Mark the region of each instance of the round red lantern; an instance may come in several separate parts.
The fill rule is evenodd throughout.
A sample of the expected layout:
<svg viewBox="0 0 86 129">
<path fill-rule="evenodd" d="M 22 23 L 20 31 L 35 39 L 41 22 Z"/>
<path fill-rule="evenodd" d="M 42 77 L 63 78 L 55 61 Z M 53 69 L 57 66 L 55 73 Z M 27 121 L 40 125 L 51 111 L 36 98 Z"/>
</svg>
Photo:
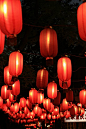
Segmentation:
<svg viewBox="0 0 86 129">
<path fill-rule="evenodd" d="M 1 55 L 4 49 L 5 39 L 5 37 L 4 32 L 3 34 L 0 28 L 0 53 Z"/>
<path fill-rule="evenodd" d="M 44 93 L 38 92 L 38 96 L 37 103 L 39 104 L 43 103 L 44 95 Z"/>
<path fill-rule="evenodd" d="M 84 89 L 85 90 L 81 90 L 79 94 L 79 98 L 80 102 L 82 105 L 86 105 L 86 90 Z"/>
<path fill-rule="evenodd" d="M 60 104 L 61 98 L 61 94 L 58 90 L 57 92 L 57 97 L 53 99 L 53 103 L 56 107 L 57 106 Z"/>
<path fill-rule="evenodd" d="M 14 103 L 14 107 L 13 105 L 14 109 L 13 107 L 15 113 L 17 113 L 19 110 L 19 104 L 18 103 Z"/>
<path fill-rule="evenodd" d="M 57 97 L 57 84 L 53 81 L 54 82 L 50 82 L 48 85 L 47 90 L 47 94 L 49 98 L 53 99 Z"/>
<path fill-rule="evenodd" d="M 3 104 L 3 100 L 0 95 L 0 108 Z"/>
<path fill-rule="evenodd" d="M 44 68 L 45 69 L 38 70 L 37 75 L 36 81 L 36 85 L 39 89 L 43 89 L 47 87 L 48 83 L 48 71 Z"/>
<path fill-rule="evenodd" d="M 72 90 L 68 90 L 66 93 L 66 98 L 67 102 L 73 102 L 73 91 Z"/>
<path fill-rule="evenodd" d="M 51 114 L 48 114 L 47 117 L 48 120 L 52 119 L 51 118 Z"/>
<path fill-rule="evenodd" d="M 59 113 L 59 107 L 58 107 L 54 109 L 53 114 L 54 115 L 58 115 Z"/>
<path fill-rule="evenodd" d="M 68 108 L 68 103 L 66 99 L 63 99 L 62 104 L 62 111 L 68 110 L 69 106 Z"/>
<path fill-rule="evenodd" d="M 62 81 L 69 81 L 67 80 L 71 79 L 72 71 L 72 67 L 71 60 L 67 57 L 62 57 L 58 60 L 57 65 L 57 70 L 58 78 Z"/>
<path fill-rule="evenodd" d="M 21 4 L 20 0 L 15 1 L 15 0 L 10 1 L 12 0 L 1 0 L 0 3 L 0 20 L 1 18 L 0 23 L 0 27 L 2 31 L 5 35 L 11 35 L 20 33 L 22 29 L 22 11 Z"/>
<path fill-rule="evenodd" d="M 57 56 L 58 50 L 58 44 L 56 31 L 50 28 L 46 28 L 41 31 L 39 40 L 40 46 L 40 52 L 42 56 L 46 58 L 47 61 L 47 59 L 51 59 L 56 56 Z"/>
<path fill-rule="evenodd" d="M 28 98 L 26 101 L 27 108 L 28 107 L 30 109 L 32 109 L 32 104 Z"/>
<path fill-rule="evenodd" d="M 23 55 L 18 51 L 14 51 L 16 52 L 12 52 L 9 57 L 9 73 L 13 76 L 18 76 L 22 73 L 23 67 Z"/>
<path fill-rule="evenodd" d="M 30 118 L 30 112 L 28 112 L 27 117 L 28 118 Z"/>
<path fill-rule="evenodd" d="M 11 85 L 12 84 L 12 80 L 11 82 L 12 79 L 12 76 L 9 72 L 9 66 L 6 66 L 4 69 L 4 83 L 8 85 Z"/>
<path fill-rule="evenodd" d="M 20 97 L 20 105 L 21 107 L 25 107 L 26 105 L 26 100 L 23 96 L 21 99 Z"/>
<path fill-rule="evenodd" d="M 66 113 L 65 118 L 67 118 L 71 117 L 70 113 L 71 112 L 67 110 Z"/>
<path fill-rule="evenodd" d="M 46 113 L 43 113 L 40 117 L 41 120 L 44 120 L 46 117 Z"/>
<path fill-rule="evenodd" d="M 34 104 L 37 103 L 38 95 L 38 91 L 35 89 L 31 89 L 29 92 L 29 99 L 33 105 Z"/>
<path fill-rule="evenodd" d="M 86 17 L 85 19 L 86 15 L 86 12 L 85 14 L 86 10 L 86 2 L 83 3 L 78 7 L 77 12 L 77 17 L 78 29 L 79 35 L 82 40 L 86 41 L 86 27 L 85 22 L 86 24 Z"/>
<path fill-rule="evenodd" d="M 70 79 L 67 81 L 61 81 L 59 78 L 59 83 L 60 87 L 64 89 L 68 89 L 70 87 L 71 83 L 71 79 Z"/>
<path fill-rule="evenodd" d="M 53 114 L 52 119 L 56 119 L 56 116 L 54 115 Z"/>
<path fill-rule="evenodd" d="M 14 95 L 19 95 L 20 93 L 20 81 L 18 80 L 16 81 L 15 82 L 12 86 L 12 91 L 10 92 Z"/>
<path fill-rule="evenodd" d="M 1 87 L 1 95 L 2 99 L 8 99 L 9 98 L 10 90 L 7 90 L 8 86 L 6 85 L 5 85 Z"/>
</svg>

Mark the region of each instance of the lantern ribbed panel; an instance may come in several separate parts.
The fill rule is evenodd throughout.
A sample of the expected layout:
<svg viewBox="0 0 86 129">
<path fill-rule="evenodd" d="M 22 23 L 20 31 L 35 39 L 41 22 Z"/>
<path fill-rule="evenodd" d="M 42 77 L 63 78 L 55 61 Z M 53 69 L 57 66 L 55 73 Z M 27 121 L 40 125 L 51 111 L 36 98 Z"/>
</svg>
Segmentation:
<svg viewBox="0 0 86 129">
<path fill-rule="evenodd" d="M 78 7 L 77 12 L 77 19 L 78 27 L 78 31 L 79 35 L 82 40 L 86 41 L 86 2 L 83 3 Z"/>
<path fill-rule="evenodd" d="M 38 96 L 38 91 L 35 89 L 33 89 L 29 91 L 29 99 L 32 104 L 38 103 L 37 102 L 38 97 L 37 94 Z"/>
<path fill-rule="evenodd" d="M 48 28 L 44 29 L 40 32 L 39 44 L 40 42 L 40 52 L 42 56 L 46 58 L 49 57 L 53 57 L 57 56 L 58 50 L 58 44 L 56 31 L 52 29 Z"/>
<path fill-rule="evenodd" d="M 0 0 L 0 27 L 2 31 L 5 35 L 16 34 L 20 33 L 22 29 L 22 9 L 20 0 L 15 1 L 17 0 Z"/>
<path fill-rule="evenodd" d="M 9 57 L 9 73 L 13 76 L 17 76 L 21 74 L 23 69 L 23 56 L 20 52 L 16 51 L 17 52 L 12 52 Z"/>
<path fill-rule="evenodd" d="M 64 81 L 62 82 L 59 78 L 59 83 L 60 87 L 64 89 L 68 89 L 70 87 L 71 83 L 71 79 L 67 80 L 69 81 Z"/>
<path fill-rule="evenodd" d="M 4 33 L 2 33 L 1 29 L 0 32 L 0 53 L 1 55 L 4 49 L 5 40 L 5 36 Z"/>
<path fill-rule="evenodd" d="M 20 81 L 18 80 L 12 85 L 12 89 L 11 93 L 14 95 L 19 95 L 20 93 Z"/>
<path fill-rule="evenodd" d="M 84 89 L 85 90 L 81 90 L 79 94 L 79 98 L 80 102 L 82 105 L 86 105 L 86 90 Z"/>
<path fill-rule="evenodd" d="M 72 71 L 72 67 L 71 60 L 67 57 L 62 57 L 58 60 L 57 65 L 57 70 L 58 78 L 62 81 L 69 81 L 67 80 L 71 79 Z"/>
<path fill-rule="evenodd" d="M 49 98 L 53 99 L 57 97 L 57 84 L 53 81 L 54 82 L 50 82 L 48 85 L 47 90 L 47 94 Z"/>
<path fill-rule="evenodd" d="M 12 76 L 9 72 L 9 66 L 6 66 L 4 69 L 4 83 L 10 85 L 11 84 Z"/>
<path fill-rule="evenodd" d="M 37 72 L 36 85 L 39 89 L 43 89 L 47 87 L 48 83 L 48 71 L 46 69 L 42 69 Z"/>
<path fill-rule="evenodd" d="M 66 98 L 67 102 L 73 102 L 73 91 L 72 90 L 68 90 L 68 92 L 66 92 Z"/>
</svg>

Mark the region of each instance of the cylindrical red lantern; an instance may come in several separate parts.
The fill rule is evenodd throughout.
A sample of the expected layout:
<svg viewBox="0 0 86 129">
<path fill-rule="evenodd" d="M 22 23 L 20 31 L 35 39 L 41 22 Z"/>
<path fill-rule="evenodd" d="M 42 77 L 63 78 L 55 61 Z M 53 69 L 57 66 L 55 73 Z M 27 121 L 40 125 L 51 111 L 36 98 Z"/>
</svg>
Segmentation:
<svg viewBox="0 0 86 129">
<path fill-rule="evenodd" d="M 54 106 L 51 102 L 51 106 L 49 107 L 51 107 L 49 111 L 51 114 L 54 110 Z"/>
<path fill-rule="evenodd" d="M 0 28 L 0 53 L 1 55 L 4 49 L 5 39 L 5 37 L 4 32 L 3 34 Z"/>
<path fill-rule="evenodd" d="M 10 92 L 9 97 L 10 102 L 14 102 L 15 101 L 14 98 L 14 94 L 13 96 Z"/>
<path fill-rule="evenodd" d="M 33 110 L 36 115 L 37 113 L 37 116 L 41 116 L 42 112 L 42 110 L 39 106 L 38 108 L 38 105 L 36 105 Z"/>
<path fill-rule="evenodd" d="M 37 72 L 36 85 L 39 89 L 43 89 L 47 87 L 48 83 L 48 72 L 45 68 L 43 69 L 42 69 Z"/>
<path fill-rule="evenodd" d="M 56 116 L 54 115 L 53 114 L 52 119 L 56 119 Z"/>
<path fill-rule="evenodd" d="M 33 105 L 34 104 L 37 103 L 38 95 L 38 91 L 35 89 L 31 89 L 29 92 L 29 99 Z"/>
<path fill-rule="evenodd" d="M 7 99 L 7 104 L 6 102 L 7 107 L 10 107 L 11 105 L 11 103 L 9 99 Z"/>
<path fill-rule="evenodd" d="M 13 112 L 14 111 L 14 107 L 13 103 L 10 107 L 10 112 Z"/>
<path fill-rule="evenodd" d="M 22 73 L 23 67 L 23 55 L 18 51 L 14 51 L 16 52 L 12 52 L 9 57 L 9 73 L 13 76 L 18 76 Z"/>
<path fill-rule="evenodd" d="M 12 86 L 12 91 L 10 92 L 14 95 L 19 95 L 20 93 L 20 81 L 18 80 L 16 81 L 15 82 Z"/>
<path fill-rule="evenodd" d="M 77 19 L 78 27 L 78 31 L 79 35 L 82 40 L 86 41 L 86 23 L 85 25 L 86 21 L 86 17 L 85 19 L 86 15 L 86 12 L 85 14 L 86 10 L 86 2 L 83 3 L 78 7 L 77 12 Z"/>
<path fill-rule="evenodd" d="M 3 100 L 0 95 L 0 108 L 3 104 Z"/>
<path fill-rule="evenodd" d="M 85 90 L 81 90 L 79 94 L 79 98 L 80 102 L 82 105 L 86 105 L 86 90 L 84 89 Z"/>
<path fill-rule="evenodd" d="M 6 66 L 4 69 L 4 83 L 8 85 L 11 85 L 12 84 L 12 80 L 11 82 L 12 79 L 12 76 L 9 72 L 9 66 Z"/>
<path fill-rule="evenodd" d="M 26 105 L 26 100 L 23 96 L 21 99 L 20 97 L 20 105 L 21 107 L 25 107 Z"/>
<path fill-rule="evenodd" d="M 58 50 L 58 44 L 56 31 L 50 28 L 46 28 L 41 31 L 39 40 L 40 46 L 40 52 L 42 56 L 46 58 L 47 59 L 45 60 L 50 59 L 54 57 L 57 56 Z"/>
<path fill-rule="evenodd" d="M 0 27 L 2 31 L 5 35 L 11 35 L 20 33 L 22 29 L 22 11 L 21 4 L 20 0 L 15 1 L 15 0 L 10 1 L 12 0 L 1 0 L 0 3 L 0 20 L 1 18 L 0 23 Z"/>
<path fill-rule="evenodd" d="M 53 99 L 53 104 L 56 106 L 60 105 L 61 98 L 61 94 L 58 90 L 57 93 L 57 97 Z"/>
<path fill-rule="evenodd" d="M 68 108 L 68 103 L 66 99 L 63 99 L 62 104 L 62 111 L 68 110 L 69 106 Z"/>
<path fill-rule="evenodd" d="M 13 105 L 14 109 L 13 107 L 15 113 L 17 113 L 19 110 L 19 104 L 18 103 L 14 103 L 14 107 Z"/>
<path fill-rule="evenodd" d="M 58 115 L 59 113 L 59 107 L 58 107 L 54 109 L 53 114 L 54 115 Z"/>
<path fill-rule="evenodd" d="M 43 103 L 44 95 L 44 93 L 38 92 L 38 96 L 37 103 L 39 104 Z"/>
<path fill-rule="evenodd" d="M 43 107 L 47 110 L 50 110 L 51 108 L 51 104 L 50 99 L 46 99 L 45 102 L 45 107 Z M 44 106 L 44 105 L 43 104 L 43 106 Z"/>
<path fill-rule="evenodd" d="M 47 94 L 49 98 L 53 99 L 57 97 L 57 84 L 53 81 L 54 82 L 50 82 L 48 85 L 47 90 Z"/>
<path fill-rule="evenodd" d="M 30 109 L 32 109 L 32 104 L 28 98 L 26 101 L 27 108 L 28 107 Z"/>
<path fill-rule="evenodd" d="M 60 87 L 64 89 L 68 89 L 70 87 L 71 83 L 71 79 L 70 79 L 67 81 L 61 81 L 59 78 L 59 83 Z"/>
<path fill-rule="evenodd" d="M 51 118 L 51 114 L 48 114 L 47 117 L 48 120 L 52 119 Z"/>
<path fill-rule="evenodd" d="M 72 90 L 68 90 L 66 93 L 66 98 L 67 102 L 73 102 L 73 91 Z"/>
<path fill-rule="evenodd" d="M 71 60 L 67 57 L 62 57 L 58 60 L 57 65 L 57 70 L 58 78 L 62 81 L 69 81 L 67 80 L 71 79 L 72 71 L 72 67 Z"/>
<path fill-rule="evenodd" d="M 70 109 L 70 114 L 73 118 L 77 113 L 77 106 L 73 105 Z"/>
<path fill-rule="evenodd" d="M 1 95 L 2 99 L 8 99 L 9 98 L 10 90 L 7 90 L 8 86 L 6 85 L 5 85 L 1 87 Z"/>
</svg>

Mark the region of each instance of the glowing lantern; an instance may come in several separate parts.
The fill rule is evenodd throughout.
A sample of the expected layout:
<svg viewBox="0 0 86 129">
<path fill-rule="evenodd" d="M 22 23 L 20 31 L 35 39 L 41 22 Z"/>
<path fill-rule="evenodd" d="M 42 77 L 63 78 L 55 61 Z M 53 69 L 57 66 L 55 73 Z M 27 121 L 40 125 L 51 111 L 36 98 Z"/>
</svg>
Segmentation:
<svg viewBox="0 0 86 129">
<path fill-rule="evenodd" d="M 70 79 L 67 81 L 61 81 L 59 78 L 59 83 L 60 87 L 64 89 L 68 89 L 70 87 L 71 83 L 71 79 Z"/>
<path fill-rule="evenodd" d="M 85 90 L 81 90 L 79 94 L 79 98 L 80 102 L 82 105 L 86 105 L 86 90 L 84 89 Z"/>
<path fill-rule="evenodd" d="M 2 31 L 5 35 L 12 35 L 15 34 L 13 35 L 20 33 L 22 29 L 22 11 L 21 4 L 20 0 L 15 1 L 15 0 L 10 1 L 12 0 L 1 0 L 0 3 L 0 20 L 1 18 L 0 23 L 0 27 Z"/>
<path fill-rule="evenodd" d="M 38 108 L 38 105 L 36 105 L 33 110 L 34 113 L 38 115 L 36 116 L 41 116 L 42 112 L 42 110 L 39 106 Z"/>
<path fill-rule="evenodd" d="M 12 86 L 12 92 L 10 92 L 14 95 L 19 95 L 20 93 L 20 81 L 18 80 L 16 81 L 15 82 Z"/>
<path fill-rule="evenodd" d="M 57 97 L 53 99 L 53 103 L 56 107 L 57 106 L 60 104 L 61 98 L 61 94 L 58 90 L 57 92 Z"/>
<path fill-rule="evenodd" d="M 53 114 L 52 119 L 56 119 L 56 116 L 54 115 Z"/>
<path fill-rule="evenodd" d="M 77 113 L 77 107 L 78 106 L 74 105 L 70 108 L 70 114 L 73 118 Z"/>
<path fill-rule="evenodd" d="M 43 93 L 39 92 L 38 91 L 38 96 L 37 103 L 39 104 L 43 103 L 44 95 Z"/>
<path fill-rule="evenodd" d="M 11 103 L 9 99 L 7 99 L 7 104 L 6 102 L 7 107 L 10 107 L 11 105 Z"/>
<path fill-rule="evenodd" d="M 27 107 L 24 107 L 24 113 L 27 114 L 28 114 L 29 110 Z"/>
<path fill-rule="evenodd" d="M 66 99 L 63 99 L 62 104 L 62 111 L 68 110 L 69 106 L 68 108 L 68 103 Z"/>
<path fill-rule="evenodd" d="M 77 17 L 78 29 L 79 35 L 82 40 L 86 41 L 86 27 L 85 22 L 86 24 L 86 17 L 85 19 L 86 15 L 86 12 L 85 14 L 86 10 L 86 2 L 83 3 L 78 7 L 77 12 Z"/>
<path fill-rule="evenodd" d="M 4 49 L 5 37 L 5 36 L 2 32 L 0 29 L 0 53 L 1 55 Z"/>
<path fill-rule="evenodd" d="M 6 112 L 7 112 L 7 108 L 8 109 L 6 105 L 7 104 L 3 104 L 2 106 L 2 110 Z"/>
<path fill-rule="evenodd" d="M 62 81 L 69 81 L 67 80 L 71 79 L 72 71 L 72 67 L 71 60 L 67 57 L 62 57 L 58 60 L 57 65 L 57 70 L 58 78 Z"/>
<path fill-rule="evenodd" d="M 85 112 L 85 109 L 83 108 L 81 108 L 81 112 L 80 116 L 83 116 Z"/>
<path fill-rule="evenodd" d="M 15 113 L 17 113 L 19 110 L 19 104 L 18 103 L 14 103 L 14 108 L 13 108 Z"/>
<path fill-rule="evenodd" d="M 53 81 L 54 82 L 50 82 L 48 85 L 47 89 L 47 93 L 48 97 L 53 99 L 57 97 L 57 84 Z"/>
<path fill-rule="evenodd" d="M 66 92 L 66 98 L 67 102 L 73 102 L 73 91 L 72 90 L 68 90 L 68 92 Z"/>
<path fill-rule="evenodd" d="M 9 97 L 10 102 L 14 102 L 15 101 L 14 98 L 14 94 L 13 96 L 10 92 Z"/>
<path fill-rule="evenodd" d="M 0 108 L 3 104 L 3 100 L 0 95 Z"/>
<path fill-rule="evenodd" d="M 48 110 L 51 114 L 54 110 L 54 106 L 51 102 L 50 104 L 51 104 L 50 108 L 51 106 L 50 110 Z"/>
<path fill-rule="evenodd" d="M 41 120 L 44 120 L 46 118 L 46 114 L 44 112 L 40 117 Z"/>
<path fill-rule="evenodd" d="M 59 113 L 59 107 L 58 107 L 54 109 L 53 114 L 54 115 L 58 115 Z"/>
<path fill-rule="evenodd" d="M 52 119 L 51 118 L 51 114 L 48 114 L 47 117 L 48 120 Z"/>
<path fill-rule="evenodd" d="M 71 112 L 67 110 L 66 113 L 65 118 L 67 118 L 71 117 L 70 113 Z"/>
<path fill-rule="evenodd" d="M 12 52 L 9 57 L 9 73 L 13 76 L 17 76 L 21 74 L 23 69 L 23 55 L 18 51 L 14 51 L 16 52 Z"/>
<path fill-rule="evenodd" d="M 50 99 L 46 99 L 45 102 L 45 108 L 46 110 L 50 110 L 51 108 L 51 104 Z"/>
<path fill-rule="evenodd" d="M 26 100 L 23 96 L 21 99 L 20 97 L 20 105 L 21 107 L 25 107 L 26 105 Z"/>
<path fill-rule="evenodd" d="M 10 85 L 12 84 L 11 79 L 12 81 L 12 76 L 9 72 L 9 66 L 6 66 L 4 69 L 4 80 L 5 84 Z"/>
<path fill-rule="evenodd" d="M 32 104 L 28 98 L 26 101 L 27 108 L 28 107 L 30 109 L 32 109 Z"/>
<path fill-rule="evenodd" d="M 8 99 L 9 98 L 10 90 L 7 90 L 8 86 L 6 85 L 5 85 L 1 87 L 1 95 L 2 99 Z"/>
<path fill-rule="evenodd" d="M 30 113 L 30 117 L 31 119 L 35 117 L 35 113 L 33 111 Z"/>
<path fill-rule="evenodd" d="M 30 102 L 34 104 L 37 103 L 37 98 L 38 98 L 37 94 L 38 96 L 38 91 L 35 89 L 33 89 L 29 91 L 29 100 L 32 101 Z"/>
<path fill-rule="evenodd" d="M 58 50 L 58 44 L 56 31 L 50 28 L 45 28 L 47 29 L 44 29 L 41 31 L 39 40 L 40 44 L 40 52 L 42 56 L 46 58 L 47 61 L 47 59 L 51 59 L 56 56 L 57 56 Z"/>
<path fill-rule="evenodd" d="M 10 107 L 10 112 L 13 112 L 14 111 L 14 107 L 13 103 Z"/>
<path fill-rule="evenodd" d="M 42 69 L 37 72 L 36 85 L 39 89 L 43 89 L 47 87 L 48 81 L 48 72 L 45 68 L 43 69 Z"/>
<path fill-rule="evenodd" d="M 27 117 L 28 118 L 30 118 L 30 112 L 28 112 Z"/>
<path fill-rule="evenodd" d="M 60 118 L 60 114 L 58 114 L 57 117 L 58 120 Z"/>
</svg>

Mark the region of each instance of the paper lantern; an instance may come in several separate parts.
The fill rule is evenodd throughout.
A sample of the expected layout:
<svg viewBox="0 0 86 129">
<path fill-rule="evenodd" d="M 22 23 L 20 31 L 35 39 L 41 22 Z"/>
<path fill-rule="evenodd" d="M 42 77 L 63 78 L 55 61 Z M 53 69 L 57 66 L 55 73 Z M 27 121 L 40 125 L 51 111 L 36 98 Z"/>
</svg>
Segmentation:
<svg viewBox="0 0 86 129">
<path fill-rule="evenodd" d="M 15 101 L 14 98 L 14 94 L 13 96 L 10 92 L 9 97 L 10 102 L 14 102 Z"/>
<path fill-rule="evenodd" d="M 46 117 L 46 113 L 43 113 L 40 117 L 41 120 L 44 120 Z"/>
<path fill-rule="evenodd" d="M 75 106 L 73 105 L 70 109 L 70 113 L 71 117 L 74 117 L 77 113 L 77 106 Z"/>
<path fill-rule="evenodd" d="M 24 107 L 24 113 L 27 114 L 28 114 L 29 110 L 27 107 Z"/>
<path fill-rule="evenodd" d="M 20 97 L 20 105 L 21 107 L 25 107 L 26 105 L 26 100 L 23 96 L 21 99 Z"/>
<path fill-rule="evenodd" d="M 38 95 L 38 91 L 35 89 L 31 89 L 29 92 L 29 99 L 33 105 L 34 104 L 37 103 L 38 96 L 36 95 Z"/>
<path fill-rule="evenodd" d="M 5 39 L 5 37 L 4 32 L 3 34 L 0 28 L 0 53 L 1 55 L 4 49 Z"/>
<path fill-rule="evenodd" d="M 71 83 L 71 79 L 70 79 L 67 81 L 61 81 L 59 78 L 59 83 L 60 87 L 64 89 L 68 89 L 70 87 Z"/>
<path fill-rule="evenodd" d="M 68 110 L 69 106 L 68 108 L 68 103 L 66 99 L 67 98 L 63 99 L 62 104 L 62 111 Z"/>
<path fill-rule="evenodd" d="M 48 83 L 48 71 L 44 68 L 45 69 L 38 70 L 37 75 L 36 82 L 36 86 L 40 89 L 45 89 L 47 87 Z"/>
<path fill-rule="evenodd" d="M 53 99 L 53 104 L 56 106 L 60 105 L 61 98 L 61 94 L 58 90 L 57 93 L 57 97 Z"/>
<path fill-rule="evenodd" d="M 73 102 L 73 91 L 72 90 L 68 90 L 66 93 L 66 98 L 67 102 Z"/>
<path fill-rule="evenodd" d="M 9 99 L 7 99 L 7 104 L 6 102 L 7 107 L 10 107 L 11 105 L 11 103 Z"/>
<path fill-rule="evenodd" d="M 9 57 L 9 73 L 13 76 L 18 76 L 22 73 L 23 67 L 23 55 L 18 51 L 14 51 L 16 52 L 12 52 Z"/>
<path fill-rule="evenodd" d="M 72 67 L 71 60 L 67 57 L 62 57 L 58 60 L 57 65 L 57 70 L 58 78 L 62 81 L 69 81 L 67 80 L 71 79 L 72 71 Z"/>
<path fill-rule="evenodd" d="M 1 95 L 2 99 L 8 99 L 9 98 L 10 90 L 7 90 L 8 86 L 7 85 L 3 85 L 1 88 Z"/>
<path fill-rule="evenodd" d="M 10 92 L 14 95 L 19 95 L 20 93 L 20 81 L 18 80 L 16 81 L 15 82 L 12 86 L 12 91 Z"/>
<path fill-rule="evenodd" d="M 38 108 L 38 105 L 36 105 L 33 110 L 34 113 L 38 115 L 36 116 L 41 116 L 42 112 L 42 110 L 39 106 Z"/>
<path fill-rule="evenodd" d="M 2 110 L 5 112 L 7 112 L 7 108 L 8 109 L 6 105 L 7 104 L 3 104 L 2 106 Z"/>
<path fill-rule="evenodd" d="M 18 103 L 14 103 L 14 104 L 13 108 L 15 113 L 17 113 L 19 110 L 19 104 Z"/>
<path fill-rule="evenodd" d="M 47 117 L 48 120 L 52 119 L 51 118 L 51 114 L 48 114 Z"/>
<path fill-rule="evenodd" d="M 54 109 L 53 114 L 54 115 L 58 115 L 59 113 L 59 107 L 58 107 Z"/>
<path fill-rule="evenodd" d="M 53 114 L 52 119 L 56 119 L 56 116 L 54 115 Z"/>
<path fill-rule="evenodd" d="M 51 104 L 50 108 L 51 106 L 50 110 L 48 110 L 51 114 L 54 110 L 54 106 L 51 102 L 50 104 Z"/>
<path fill-rule="evenodd" d="M 15 1 L 15 0 L 10 1 L 12 0 L 1 0 L 0 3 L 0 20 L 1 18 L 0 23 L 0 27 L 2 31 L 5 35 L 11 35 L 20 33 L 22 29 L 22 9 L 20 0 Z"/>
<path fill-rule="evenodd" d="M 30 114 L 30 118 L 33 119 L 35 117 L 35 113 L 32 111 Z"/>
<path fill-rule="evenodd" d="M 47 90 L 47 94 L 49 98 L 53 99 L 57 97 L 57 84 L 53 81 L 54 82 L 50 82 L 48 85 Z"/>
<path fill-rule="evenodd" d="M 79 98 L 80 102 L 82 105 L 86 105 L 86 90 L 84 89 L 85 90 L 81 90 L 79 94 Z"/>
<path fill-rule="evenodd" d="M 56 56 L 57 56 L 58 50 L 58 44 L 56 31 L 50 28 L 46 28 L 41 31 L 39 40 L 40 46 L 40 52 L 42 56 L 46 58 L 47 61 L 47 59 L 51 59 Z"/>
<path fill-rule="evenodd" d="M 45 102 L 45 107 L 43 107 L 47 110 L 50 110 L 51 108 L 51 103 L 50 99 L 46 99 Z M 44 106 L 44 105 L 43 104 L 43 106 Z"/>
<path fill-rule="evenodd" d="M 86 21 L 86 2 L 83 3 L 78 7 L 77 12 L 77 19 L 78 27 L 78 31 L 79 35 L 82 40 L 86 41 L 86 23 L 85 25 Z"/>
<path fill-rule="evenodd" d="M 3 100 L 0 95 L 0 108 L 3 104 Z"/>
<path fill-rule="evenodd" d="M 38 92 L 37 104 L 38 103 L 39 104 L 43 103 L 44 95 L 44 93 Z"/>
<path fill-rule="evenodd" d="M 30 109 L 32 109 L 32 104 L 28 98 L 26 101 L 27 108 L 28 107 Z"/>
<path fill-rule="evenodd" d="M 10 107 L 10 112 L 13 112 L 14 111 L 14 107 L 13 103 Z"/>
<path fill-rule="evenodd" d="M 12 79 L 12 76 L 9 72 L 9 66 L 6 66 L 4 69 L 4 83 L 8 85 L 11 85 L 12 84 L 12 80 L 11 82 Z"/>
</svg>

